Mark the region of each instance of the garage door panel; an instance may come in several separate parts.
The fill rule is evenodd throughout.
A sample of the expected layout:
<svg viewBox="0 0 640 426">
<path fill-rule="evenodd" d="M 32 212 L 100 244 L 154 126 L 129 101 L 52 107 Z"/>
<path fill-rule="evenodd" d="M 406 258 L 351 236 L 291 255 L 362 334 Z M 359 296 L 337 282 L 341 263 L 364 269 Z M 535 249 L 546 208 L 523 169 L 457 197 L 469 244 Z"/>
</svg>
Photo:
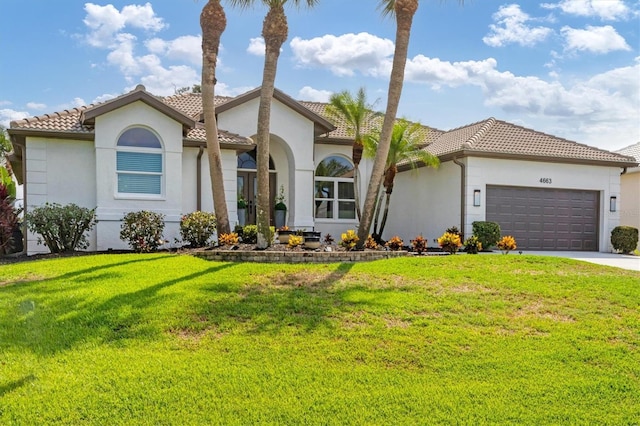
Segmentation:
<svg viewBox="0 0 640 426">
<path fill-rule="evenodd" d="M 486 210 L 487 220 L 496 222 L 500 224 L 503 235 L 513 235 L 516 239 L 519 248 L 531 250 L 598 250 L 599 193 L 595 191 L 497 186 L 487 186 L 487 206 Z"/>
</svg>

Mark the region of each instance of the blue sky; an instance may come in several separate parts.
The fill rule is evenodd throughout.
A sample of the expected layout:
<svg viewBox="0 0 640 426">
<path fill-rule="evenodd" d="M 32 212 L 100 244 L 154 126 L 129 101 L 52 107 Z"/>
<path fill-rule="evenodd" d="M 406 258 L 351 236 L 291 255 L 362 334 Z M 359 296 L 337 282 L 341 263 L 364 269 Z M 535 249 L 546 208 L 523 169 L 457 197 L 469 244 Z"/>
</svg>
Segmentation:
<svg viewBox="0 0 640 426">
<path fill-rule="evenodd" d="M 414 22 L 405 82 L 399 115 L 444 130 L 493 117 L 607 150 L 616 150 L 640 141 L 640 0 L 533 0 L 514 2 L 499 0 L 466 0 L 462 6 L 455 0 L 422 0 Z M 206 0 L 95 1 L 57 0 L 2 0 L 3 29 L 0 42 L 3 60 L 0 69 L 0 124 L 8 126 L 10 120 L 57 111 L 109 99 L 142 84 L 155 95 L 170 95 L 178 88 L 199 83 L 201 62 L 199 14 Z M 321 0 L 313 10 L 288 8 L 289 36 L 280 58 L 276 87 L 299 100 L 326 101 L 331 93 L 365 87 L 376 108 L 383 111 L 394 44 L 394 20 L 381 18 L 374 0 Z M 233 96 L 258 86 L 262 80 L 263 52 L 260 35 L 265 9 L 234 10 L 224 2 L 228 23 L 222 39 L 216 93 Z"/>
</svg>

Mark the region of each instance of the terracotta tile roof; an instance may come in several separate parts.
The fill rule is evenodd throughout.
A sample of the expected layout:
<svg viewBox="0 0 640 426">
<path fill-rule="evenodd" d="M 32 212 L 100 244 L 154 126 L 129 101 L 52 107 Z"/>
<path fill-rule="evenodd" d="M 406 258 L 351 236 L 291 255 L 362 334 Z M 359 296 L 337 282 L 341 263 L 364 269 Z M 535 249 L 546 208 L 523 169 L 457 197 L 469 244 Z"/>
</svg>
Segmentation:
<svg viewBox="0 0 640 426">
<path fill-rule="evenodd" d="M 80 122 L 81 113 L 94 105 L 90 105 L 59 112 L 37 116 L 10 122 L 10 129 L 38 130 L 60 132 L 83 133 L 92 134 L 94 130 L 94 125 L 85 125 Z"/>
<path fill-rule="evenodd" d="M 629 146 L 614 152 L 624 155 L 632 157 L 636 159 L 636 161 L 640 162 L 640 142 L 637 143 Z"/>
<path fill-rule="evenodd" d="M 162 99 L 165 103 L 191 117 L 198 119 L 203 110 L 202 105 L 202 98 L 200 93 L 186 93 L 184 94 L 176 95 L 165 97 Z M 215 96 L 214 101 L 216 107 L 234 98 L 231 97 L 219 96 Z"/>
<path fill-rule="evenodd" d="M 218 130 L 219 144 L 239 145 L 248 146 L 253 146 L 254 142 L 249 138 L 241 136 L 240 135 L 222 130 Z M 206 142 L 206 132 L 204 126 L 198 123 L 196 128 L 190 129 L 186 137 L 186 139 L 190 141 L 201 142 Z"/>
<path fill-rule="evenodd" d="M 349 125 L 344 121 L 328 115 L 325 111 L 328 104 L 326 103 L 318 102 L 300 101 L 299 103 L 319 115 L 324 117 L 335 125 L 336 129 L 329 133 L 326 137 L 332 139 L 342 139 L 351 141 L 353 139 L 353 135 L 349 130 Z M 434 141 L 443 131 L 426 126 L 422 126 L 423 131 L 424 145 L 428 144 Z M 376 113 L 376 117 L 371 122 L 369 126 L 365 126 L 362 130 L 363 133 L 371 132 L 375 128 L 381 128 L 383 119 L 383 113 Z"/>
<path fill-rule="evenodd" d="M 493 118 L 454 129 L 444 133 L 425 149 L 435 155 L 440 156 L 463 151 L 467 153 L 492 153 L 502 155 L 512 155 L 524 158 L 528 157 L 571 160 L 578 161 L 597 161 L 617 163 L 629 163 L 632 158 L 550 135 Z"/>
</svg>

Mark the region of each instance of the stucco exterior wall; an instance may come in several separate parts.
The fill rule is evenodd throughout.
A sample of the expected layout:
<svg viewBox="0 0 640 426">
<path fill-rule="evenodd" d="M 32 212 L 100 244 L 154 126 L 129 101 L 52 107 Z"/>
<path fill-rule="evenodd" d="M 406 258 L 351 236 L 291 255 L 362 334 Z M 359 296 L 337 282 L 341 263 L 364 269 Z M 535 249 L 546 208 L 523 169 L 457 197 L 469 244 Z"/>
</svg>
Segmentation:
<svg viewBox="0 0 640 426">
<path fill-rule="evenodd" d="M 182 149 L 182 125 L 142 102 L 138 101 L 97 117 L 95 124 L 95 162 L 97 213 L 98 223 L 97 227 L 98 250 L 117 249 L 128 248 L 127 244 L 119 239 L 121 220 L 125 214 L 132 211 L 151 210 L 165 215 L 165 225 L 164 238 L 169 241 L 168 246 L 172 246 L 175 239 L 179 237 L 179 223 L 182 211 Z M 118 194 L 117 189 L 116 160 L 116 145 L 119 137 L 125 130 L 135 126 L 144 127 L 155 133 L 160 140 L 163 148 L 163 174 L 162 193 L 158 196 L 131 194 Z"/>
<path fill-rule="evenodd" d="M 41 206 L 48 202 L 53 203 L 66 204 L 73 203 L 86 208 L 95 208 L 97 204 L 95 193 L 96 177 L 95 171 L 96 167 L 94 146 L 92 141 L 86 141 L 51 139 L 28 137 L 26 141 L 26 173 L 25 200 L 28 211 L 36 207 Z M 43 245 L 37 245 L 37 235 L 27 233 L 27 254 L 46 253 L 50 251 Z M 95 229 L 89 236 L 90 245 L 87 250 L 96 250 L 96 234 Z"/>
<path fill-rule="evenodd" d="M 570 189 L 600 191 L 600 198 L 599 251 L 604 252 L 612 251 L 610 244 L 610 234 L 613 228 L 620 223 L 620 211 L 609 212 L 609 197 L 614 196 L 620 198 L 620 168 L 584 165 L 538 162 L 472 157 L 467 157 L 467 219 L 465 225 L 466 234 L 470 235 L 472 221 L 485 221 L 486 197 L 486 185 L 496 185 Z M 481 191 L 481 207 L 473 207 L 473 192 L 476 188 Z M 552 183 L 541 183 L 539 179 L 547 179 Z"/>
<path fill-rule="evenodd" d="M 621 182 L 619 209 L 620 207 L 620 225 L 632 226 L 640 230 L 640 168 L 636 167 L 627 171 L 628 172 L 620 177 L 620 184 Z M 640 249 L 640 241 L 637 248 Z"/>
<path fill-rule="evenodd" d="M 388 221 L 382 236 L 386 241 L 397 234 L 407 245 L 417 236 L 422 235 L 428 242 L 430 247 L 436 247 L 434 240 L 442 235 L 447 228 L 454 226 L 460 227 L 460 167 L 451 162 L 444 162 L 438 169 L 422 168 L 401 172 L 396 177 L 389 210 Z"/>
</svg>

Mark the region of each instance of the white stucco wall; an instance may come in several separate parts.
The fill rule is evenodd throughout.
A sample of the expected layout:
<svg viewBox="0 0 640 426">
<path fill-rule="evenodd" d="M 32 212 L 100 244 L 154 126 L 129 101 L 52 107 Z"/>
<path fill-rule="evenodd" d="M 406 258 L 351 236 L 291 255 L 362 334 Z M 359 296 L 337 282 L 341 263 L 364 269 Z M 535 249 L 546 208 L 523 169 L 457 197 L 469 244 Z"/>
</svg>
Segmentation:
<svg viewBox="0 0 640 426">
<path fill-rule="evenodd" d="M 628 170 L 627 173 L 620 177 L 621 184 L 619 205 L 620 211 L 620 225 L 632 226 L 640 230 L 640 167 L 636 167 Z M 640 250 L 640 241 L 637 246 Z"/>
<path fill-rule="evenodd" d="M 423 167 L 415 170 L 410 170 L 399 173 L 396 177 L 389 212 L 388 221 L 382 236 L 386 241 L 397 234 L 407 245 L 417 236 L 422 235 L 428 242 L 430 247 L 436 247 L 434 240 L 442 235 L 447 228 L 454 226 L 460 228 L 460 167 L 451 162 L 445 162 L 437 169 Z"/>
<path fill-rule="evenodd" d="M 613 249 L 610 245 L 610 234 L 613 228 L 620 223 L 620 211 L 609 212 L 609 199 L 611 195 L 620 198 L 620 168 L 570 164 L 509 160 L 474 157 L 468 157 L 467 162 L 467 199 L 468 211 L 465 229 L 470 236 L 472 221 L 485 221 L 486 195 L 486 185 L 497 185 L 584 190 L 599 191 L 600 197 L 599 252 L 609 252 Z M 473 192 L 476 188 L 481 190 L 481 207 L 473 207 Z M 551 184 L 540 183 L 541 178 L 551 179 Z"/>
<path fill-rule="evenodd" d="M 181 214 L 187 214 L 197 210 L 197 159 L 199 148 L 185 148 L 183 152 L 182 161 L 182 169 L 183 173 L 182 184 L 182 210 Z M 237 157 L 235 150 L 227 150 L 223 149 L 221 152 L 225 193 L 231 229 L 237 224 L 237 189 L 236 176 Z M 213 199 L 208 158 L 206 148 L 201 156 L 201 211 L 214 212 Z"/>
<path fill-rule="evenodd" d="M 182 211 L 182 174 L 182 125 L 142 102 L 138 101 L 97 117 L 95 125 L 96 191 L 98 224 L 97 229 L 97 250 L 128 248 L 127 244 L 119 239 L 121 220 L 125 214 L 132 211 L 151 210 L 165 215 L 165 227 L 164 236 L 169 242 L 167 246 L 175 245 L 174 240 L 179 237 L 179 223 Z M 158 136 L 163 146 L 163 187 L 161 196 L 149 196 L 133 194 L 117 194 L 116 158 L 116 145 L 119 137 L 125 130 L 135 126 L 148 128 Z"/>
<path fill-rule="evenodd" d="M 28 137 L 26 141 L 26 173 L 25 200 L 28 211 L 49 202 L 63 205 L 73 203 L 79 206 L 92 209 L 97 206 L 95 191 L 96 180 L 95 167 L 95 153 L 92 141 L 65 140 Z M 43 245 L 37 245 L 37 235 L 27 233 L 27 254 L 46 253 L 50 251 Z M 96 229 L 89 236 L 90 245 L 87 250 L 96 250 Z"/>
</svg>

